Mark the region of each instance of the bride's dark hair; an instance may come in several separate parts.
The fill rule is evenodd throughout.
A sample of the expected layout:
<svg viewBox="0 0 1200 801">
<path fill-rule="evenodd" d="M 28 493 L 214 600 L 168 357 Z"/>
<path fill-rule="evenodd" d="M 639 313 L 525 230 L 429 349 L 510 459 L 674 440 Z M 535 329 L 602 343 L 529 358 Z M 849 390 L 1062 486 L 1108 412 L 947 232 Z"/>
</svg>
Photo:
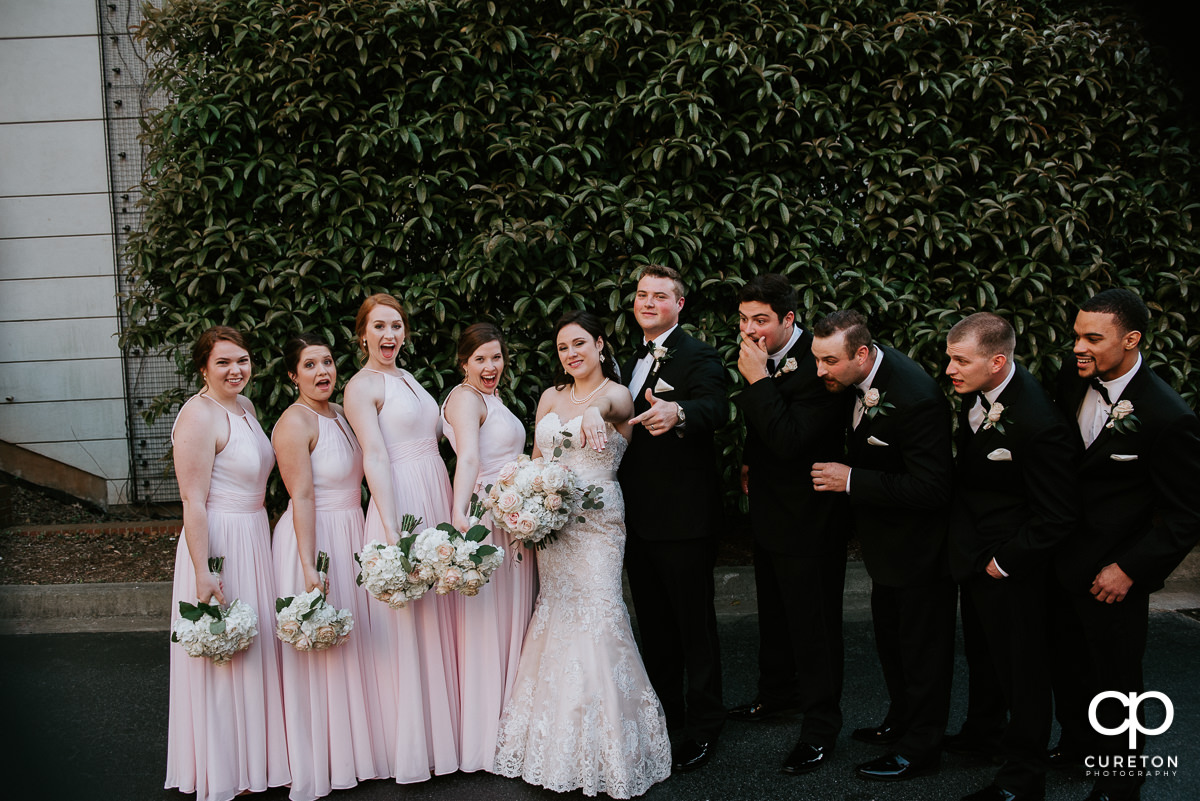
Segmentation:
<svg viewBox="0 0 1200 801">
<path fill-rule="evenodd" d="M 604 338 L 601 354 L 600 366 L 603 375 L 617 383 L 622 382 L 611 345 L 605 337 L 602 323 L 597 316 L 587 311 L 574 310 L 564 313 L 558 320 L 554 328 L 552 342 L 556 343 L 559 332 L 568 325 L 577 324 L 596 340 Z M 574 383 L 574 378 L 566 372 L 556 354 L 556 362 L 554 384 L 557 389 L 561 389 Z"/>
</svg>

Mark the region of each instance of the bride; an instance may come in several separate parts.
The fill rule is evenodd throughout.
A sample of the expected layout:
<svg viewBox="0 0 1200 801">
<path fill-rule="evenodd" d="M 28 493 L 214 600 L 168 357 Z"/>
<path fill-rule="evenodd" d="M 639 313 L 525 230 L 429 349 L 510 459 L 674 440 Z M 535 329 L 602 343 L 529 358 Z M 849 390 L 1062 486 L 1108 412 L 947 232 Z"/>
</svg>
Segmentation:
<svg viewBox="0 0 1200 801">
<path fill-rule="evenodd" d="M 621 799 L 639 795 L 670 774 L 671 753 L 663 709 L 650 684 L 635 643 L 622 596 L 621 572 L 625 540 L 624 505 L 615 474 L 628 444 L 633 405 L 629 391 L 619 381 L 612 354 L 604 342 L 599 319 L 586 312 L 569 312 L 556 323 L 555 339 L 559 363 L 554 386 L 543 393 L 538 406 L 533 455 L 549 458 L 561 448 L 560 462 L 574 470 L 582 487 L 593 484 L 603 489 L 603 507 L 573 518 L 538 556 L 540 591 L 521 653 L 515 685 L 502 715 L 495 764 L 496 772 L 561 792 L 580 788 L 589 797 L 600 793 Z"/>
</svg>

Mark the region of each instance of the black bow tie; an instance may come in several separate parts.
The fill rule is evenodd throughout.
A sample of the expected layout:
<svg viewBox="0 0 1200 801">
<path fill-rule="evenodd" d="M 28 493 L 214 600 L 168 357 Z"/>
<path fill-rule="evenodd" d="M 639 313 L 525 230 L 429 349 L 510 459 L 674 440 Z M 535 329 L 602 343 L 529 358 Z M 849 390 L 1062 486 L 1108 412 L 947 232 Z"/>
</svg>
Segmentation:
<svg viewBox="0 0 1200 801">
<path fill-rule="evenodd" d="M 776 359 L 768 358 L 766 365 L 766 367 L 768 374 L 773 376 L 776 371 Z"/>
<path fill-rule="evenodd" d="M 863 400 L 865 396 L 865 391 L 861 387 L 857 385 L 853 385 L 853 389 L 856 396 L 859 400 Z"/>
<path fill-rule="evenodd" d="M 639 360 L 651 353 L 653 347 L 652 343 L 643 342 L 637 349 L 635 352 L 635 359 Z"/>
<path fill-rule="evenodd" d="M 984 391 L 978 391 L 974 393 L 979 403 L 981 403 L 986 413 L 991 410 L 992 404 L 985 396 Z"/>
<path fill-rule="evenodd" d="M 1112 402 L 1109 397 L 1107 389 L 1101 381 L 1096 377 L 1092 377 L 1089 381 L 1090 386 L 1097 391 L 1105 403 L 1111 406 Z"/>
</svg>

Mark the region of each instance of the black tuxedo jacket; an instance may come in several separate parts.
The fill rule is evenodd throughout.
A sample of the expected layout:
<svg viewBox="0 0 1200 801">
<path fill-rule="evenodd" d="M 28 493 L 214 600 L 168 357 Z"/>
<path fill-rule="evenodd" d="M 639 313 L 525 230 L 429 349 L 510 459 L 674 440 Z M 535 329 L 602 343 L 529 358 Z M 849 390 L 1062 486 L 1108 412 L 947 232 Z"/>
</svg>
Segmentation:
<svg viewBox="0 0 1200 801">
<path fill-rule="evenodd" d="M 714 536 L 722 530 L 722 504 L 713 433 L 729 418 L 726 372 L 714 348 L 676 328 L 664 343 L 669 357 L 661 361 L 656 375 L 653 370 L 634 398 L 635 415 L 649 409 L 644 392 L 661 380 L 674 389 L 654 394 L 663 400 L 678 402 L 686 416 L 686 427 L 654 437 L 641 425 L 634 426 L 632 441 L 618 472 L 625 503 L 628 528 L 636 535 L 648 540 L 681 540 Z M 626 381 L 630 380 L 637 359 L 631 358 L 621 368 Z"/>
<path fill-rule="evenodd" d="M 974 398 L 964 398 L 959 414 L 955 483 L 951 525 L 951 571 L 958 582 L 984 571 L 993 557 L 1011 580 L 1020 581 L 1026 575 L 1041 575 L 1034 569 L 1051 562 L 1053 548 L 1071 533 L 1078 516 L 1075 472 L 1081 448 L 1079 439 L 1044 390 L 1024 367 L 1014 364 L 1016 374 L 997 400 L 1004 408 L 1000 423 L 1003 433 L 995 427 L 972 433 L 967 417 Z"/>
<path fill-rule="evenodd" d="M 850 428 L 847 437 L 848 464 L 852 467 L 849 498 L 866 568 L 875 583 L 896 587 L 914 586 L 948 575 L 946 540 L 952 469 L 951 406 L 935 381 L 907 356 L 891 348 L 877 346 L 884 355 L 871 385 L 881 393 L 881 401 L 895 408 L 881 409 L 869 418 L 865 412 L 857 428 Z"/>
<path fill-rule="evenodd" d="M 1195 483 L 1200 475 L 1200 420 L 1181 398 L 1143 361 L 1118 400 L 1131 401 L 1138 424 L 1136 432 L 1105 428 L 1084 454 L 1078 471 L 1082 503 L 1080 527 L 1058 554 L 1055 567 L 1067 588 L 1088 590 L 1098 571 L 1115 562 L 1134 581 L 1130 591 L 1148 593 L 1161 588 L 1166 578 L 1200 539 L 1200 494 Z M 1054 398 L 1070 421 L 1072 434 L 1083 446 L 1076 416 L 1088 386 L 1069 362 L 1059 376 Z"/>
<path fill-rule="evenodd" d="M 845 494 L 813 491 L 811 468 L 815 462 L 844 461 L 844 431 L 853 394 L 828 392 L 816 374 L 816 364 L 811 351 L 812 335 L 805 331 L 784 358 L 795 358 L 798 369 L 746 386 L 736 400 L 746 422 L 746 438 L 742 462 L 749 467 L 749 502 L 751 522 L 756 543 L 770 552 L 796 556 L 834 556 L 845 553 L 846 530 L 839 524 L 838 515 L 845 512 Z"/>
</svg>

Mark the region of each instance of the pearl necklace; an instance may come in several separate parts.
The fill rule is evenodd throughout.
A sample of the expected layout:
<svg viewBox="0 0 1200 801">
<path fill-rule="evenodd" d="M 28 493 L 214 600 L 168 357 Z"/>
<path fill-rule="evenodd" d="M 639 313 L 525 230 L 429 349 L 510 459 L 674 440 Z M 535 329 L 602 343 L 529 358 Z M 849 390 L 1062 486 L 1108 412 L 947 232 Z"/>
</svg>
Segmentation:
<svg viewBox="0 0 1200 801">
<path fill-rule="evenodd" d="M 586 396 L 581 399 L 577 397 L 575 390 L 575 384 L 571 383 L 570 394 L 570 398 L 571 402 L 577 405 L 581 405 L 589 402 L 594 397 L 609 383 L 610 379 L 606 377 L 595 389 Z"/>
</svg>

